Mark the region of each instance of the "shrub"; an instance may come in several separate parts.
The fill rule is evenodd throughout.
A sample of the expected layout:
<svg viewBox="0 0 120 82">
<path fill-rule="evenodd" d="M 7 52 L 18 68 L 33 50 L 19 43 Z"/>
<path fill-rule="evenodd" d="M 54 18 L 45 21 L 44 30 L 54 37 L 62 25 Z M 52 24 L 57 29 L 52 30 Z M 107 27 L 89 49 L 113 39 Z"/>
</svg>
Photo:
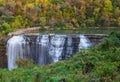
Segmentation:
<svg viewBox="0 0 120 82">
<path fill-rule="evenodd" d="M 116 36 L 119 36 L 115 34 L 117 33 L 112 32 L 109 36 L 104 38 L 101 44 L 97 46 L 99 48 L 97 49 L 104 50 L 108 50 L 112 48 L 112 49 L 116 49 L 115 48 L 120 46 L 120 41 L 118 37 Z"/>
<path fill-rule="evenodd" d="M 6 22 L 4 22 L 0 27 L 1 35 L 5 35 L 9 33 L 9 32 L 13 30 L 11 28 L 10 25 Z"/>
<path fill-rule="evenodd" d="M 32 67 L 33 66 L 33 62 L 31 60 L 21 59 L 17 59 L 16 62 L 18 66 L 18 67 L 27 68 Z"/>
<path fill-rule="evenodd" d="M 47 23 L 46 17 L 40 17 L 40 24 L 43 28 Z"/>
<path fill-rule="evenodd" d="M 66 25 L 62 22 L 56 22 L 53 27 L 55 28 L 53 29 L 66 29 Z"/>
</svg>

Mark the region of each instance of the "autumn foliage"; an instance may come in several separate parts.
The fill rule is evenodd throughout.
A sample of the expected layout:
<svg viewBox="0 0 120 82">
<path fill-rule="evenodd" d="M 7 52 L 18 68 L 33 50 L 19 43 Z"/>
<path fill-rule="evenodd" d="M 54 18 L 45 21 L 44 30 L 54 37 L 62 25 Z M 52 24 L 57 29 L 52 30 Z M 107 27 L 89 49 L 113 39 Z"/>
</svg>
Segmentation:
<svg viewBox="0 0 120 82">
<path fill-rule="evenodd" d="M 66 28 L 74 28 L 93 27 L 119 27 L 120 25 L 120 0 L 0 0 L 0 35 L 5 34 L 6 34 L 11 31 L 22 28 L 27 28 L 35 26 L 41 26 L 43 27 L 47 25 L 52 26 L 53 26 L 57 23 L 62 23 L 66 25 Z M 6 25 L 7 27 L 4 26 Z"/>
</svg>

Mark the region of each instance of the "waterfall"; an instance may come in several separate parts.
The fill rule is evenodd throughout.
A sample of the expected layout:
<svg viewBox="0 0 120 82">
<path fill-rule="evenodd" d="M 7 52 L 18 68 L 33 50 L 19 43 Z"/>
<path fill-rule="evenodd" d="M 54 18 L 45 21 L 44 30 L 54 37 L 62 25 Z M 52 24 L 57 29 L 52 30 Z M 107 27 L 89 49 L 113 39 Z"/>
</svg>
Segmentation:
<svg viewBox="0 0 120 82">
<path fill-rule="evenodd" d="M 53 62 L 56 62 L 62 59 L 62 55 L 64 54 L 64 50 L 65 38 L 67 36 L 63 35 L 54 35 L 51 39 L 50 43 L 49 54 L 51 55 Z"/>
<path fill-rule="evenodd" d="M 42 36 L 38 36 L 36 42 L 36 60 L 37 64 L 42 65 L 48 64 L 52 62 L 51 57 L 50 59 L 48 48 L 49 50 L 49 36 L 47 35 L 40 35 Z"/>
<path fill-rule="evenodd" d="M 66 51 L 66 55 L 71 55 L 69 56 L 73 55 L 73 44 L 72 37 L 68 36 L 67 41 L 67 46 L 66 44 L 67 50 Z"/>
<path fill-rule="evenodd" d="M 16 60 L 18 58 L 24 59 L 29 58 L 30 58 L 30 51 L 29 42 L 28 44 L 29 39 L 22 35 L 18 35 L 20 36 L 14 36 L 7 41 L 7 48 L 8 62 L 8 68 L 9 70 L 13 69 L 17 67 Z"/>
<path fill-rule="evenodd" d="M 92 45 L 90 41 L 87 37 L 83 35 L 79 35 L 80 40 L 79 45 L 79 49 L 78 47 L 79 51 L 81 49 L 86 49 L 90 47 Z"/>
<path fill-rule="evenodd" d="M 44 65 L 49 64 L 53 62 L 55 62 L 65 59 L 67 59 L 67 57 L 72 56 L 75 52 L 80 50 L 81 49 L 86 49 L 90 47 L 92 45 L 89 39 L 83 35 L 73 35 L 75 36 L 67 35 L 61 35 L 55 34 L 57 35 L 51 35 L 51 36 L 47 34 L 43 34 L 45 35 L 39 35 L 36 39 L 35 41 L 31 42 L 30 39 L 23 35 L 14 36 L 7 41 L 7 47 L 8 63 L 8 69 L 10 70 L 16 68 L 17 68 L 16 60 L 17 58 L 26 59 L 31 59 L 35 62 L 34 63 L 41 65 Z"/>
</svg>

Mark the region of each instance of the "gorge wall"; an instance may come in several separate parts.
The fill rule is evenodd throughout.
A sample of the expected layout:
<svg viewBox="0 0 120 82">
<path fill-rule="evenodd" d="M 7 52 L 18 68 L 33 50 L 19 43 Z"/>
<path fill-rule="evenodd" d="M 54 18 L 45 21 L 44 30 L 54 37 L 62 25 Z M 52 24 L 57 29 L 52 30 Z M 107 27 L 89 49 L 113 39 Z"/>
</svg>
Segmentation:
<svg viewBox="0 0 120 82">
<path fill-rule="evenodd" d="M 6 43 L 6 39 L 7 41 L 6 37 L 3 38 L 2 36 L 0 39 L 0 68 L 6 68 L 7 66 L 7 62 L 6 49 L 6 45 L 5 47 Z"/>
</svg>

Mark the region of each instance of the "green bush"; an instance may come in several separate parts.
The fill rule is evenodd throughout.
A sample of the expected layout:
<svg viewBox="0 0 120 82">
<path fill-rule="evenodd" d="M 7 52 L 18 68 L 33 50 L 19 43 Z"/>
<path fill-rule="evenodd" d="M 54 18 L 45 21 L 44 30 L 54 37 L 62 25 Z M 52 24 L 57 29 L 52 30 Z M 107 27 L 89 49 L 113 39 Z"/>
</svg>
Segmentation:
<svg viewBox="0 0 120 82">
<path fill-rule="evenodd" d="M 6 22 L 5 22 L 0 26 L 0 30 L 3 35 L 5 35 L 9 33 L 11 30 L 12 32 L 12 29 L 8 23 Z"/>
<path fill-rule="evenodd" d="M 62 22 L 56 22 L 53 27 L 55 29 L 66 29 L 66 25 Z"/>
<path fill-rule="evenodd" d="M 25 68 L 29 68 L 34 66 L 32 60 L 22 59 L 20 59 L 20 58 L 16 60 L 16 62 L 19 68 L 20 67 Z"/>
<path fill-rule="evenodd" d="M 112 48 L 112 49 L 116 49 L 115 48 L 120 46 L 120 40 L 118 36 L 119 36 L 119 35 L 113 32 L 111 33 L 110 34 L 108 37 L 105 37 L 100 45 L 98 45 L 98 49 L 103 50 L 108 50 Z"/>
<path fill-rule="evenodd" d="M 64 0 L 52 0 L 52 3 L 56 4 L 59 3 L 60 3 L 60 4 L 64 2 Z"/>
</svg>

